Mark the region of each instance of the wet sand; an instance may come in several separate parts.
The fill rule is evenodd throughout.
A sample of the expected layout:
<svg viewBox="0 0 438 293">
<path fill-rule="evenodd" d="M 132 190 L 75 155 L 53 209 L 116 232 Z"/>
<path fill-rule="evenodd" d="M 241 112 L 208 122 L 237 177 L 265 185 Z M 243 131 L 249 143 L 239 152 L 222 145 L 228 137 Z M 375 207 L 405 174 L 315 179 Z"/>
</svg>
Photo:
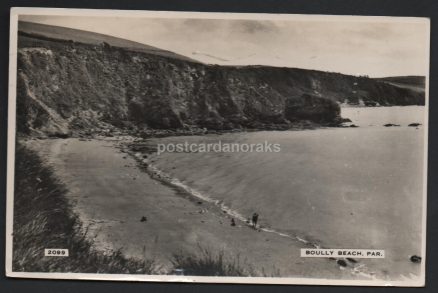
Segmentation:
<svg viewBox="0 0 438 293">
<path fill-rule="evenodd" d="M 279 273 L 283 277 L 293 277 L 351 279 L 367 279 L 362 275 L 358 275 L 351 269 L 343 269 L 333 260 L 300 257 L 300 248 L 305 248 L 306 244 L 273 233 L 259 232 L 247 226 L 244 222 L 236 221 L 237 227 L 230 226 L 231 218 L 215 206 L 207 202 L 197 200 L 157 181 L 139 168 L 135 159 L 119 149 L 123 142 L 115 140 L 81 140 L 72 138 L 67 139 L 33 140 L 26 142 L 28 146 L 37 151 L 48 164 L 54 168 L 56 174 L 66 185 L 69 191 L 68 196 L 74 210 L 78 214 L 86 229 L 88 238 L 93 240 L 97 249 L 108 250 L 120 250 L 129 257 L 153 259 L 160 265 L 162 274 L 171 272 L 171 260 L 173 254 L 200 254 L 199 246 L 209 250 L 215 254 L 223 251 L 228 260 L 238 260 L 243 267 L 252 267 L 258 276 L 264 274 L 268 276 Z M 140 221 L 143 216 L 148 219 L 144 222 Z"/>
</svg>

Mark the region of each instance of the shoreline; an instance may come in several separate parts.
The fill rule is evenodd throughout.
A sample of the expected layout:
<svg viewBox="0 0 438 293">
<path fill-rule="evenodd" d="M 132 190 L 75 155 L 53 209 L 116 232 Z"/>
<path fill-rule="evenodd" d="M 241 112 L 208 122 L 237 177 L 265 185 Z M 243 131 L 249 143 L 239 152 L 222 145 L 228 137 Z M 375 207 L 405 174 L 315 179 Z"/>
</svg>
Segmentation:
<svg viewBox="0 0 438 293">
<path fill-rule="evenodd" d="M 253 229 L 249 218 L 232 209 L 219 200 L 214 199 L 195 190 L 182 182 L 177 178 L 171 176 L 158 168 L 139 152 L 131 149 L 135 148 L 131 143 L 124 150 L 122 146 L 123 151 L 131 155 L 137 162 L 142 170 L 148 174 L 153 179 L 177 191 L 178 195 L 185 197 L 193 201 L 201 200 L 212 205 L 224 214 L 238 221 L 249 229 Z M 343 270 L 347 269 L 351 270 L 351 273 L 360 275 L 365 278 L 371 279 L 375 278 L 376 273 L 369 270 L 369 268 L 358 260 L 352 257 L 331 257 L 327 259 L 339 265 L 339 269 Z M 331 247 L 322 246 L 314 242 L 307 240 L 305 236 L 299 235 L 292 235 L 261 225 L 256 228 L 257 232 L 271 233 L 290 240 L 305 246 L 302 248 L 315 248 L 319 249 L 324 248 L 329 248 Z M 150 155 L 155 153 L 149 149 L 148 154 Z"/>
<path fill-rule="evenodd" d="M 164 265 L 162 273 L 169 274 L 166 263 L 172 255 L 180 252 L 186 255 L 200 253 L 196 247 L 200 244 L 215 252 L 225 251 L 230 259 L 243 259 L 248 266 L 256 269 L 258 275 L 277 273 L 276 265 L 282 269 L 281 277 L 315 277 L 320 276 L 339 279 L 370 279 L 349 270 L 340 269 L 336 262 L 326 259 L 299 258 L 299 250 L 305 244 L 271 233 L 260 233 L 239 222 L 235 228 L 228 225 L 229 217 L 206 203 L 199 203 L 176 194 L 174 189 L 162 185 L 143 171 L 133 166 L 138 163 L 131 157 L 122 152 L 116 152 L 118 141 L 108 140 L 81 141 L 77 138 L 67 140 L 44 140 L 32 145 L 54 168 L 57 174 L 69 189 L 68 198 L 84 226 L 89 228 L 88 236 L 101 248 L 120 249 L 122 253 L 128 257 L 141 257 L 145 250 L 160 264 Z M 88 166 L 109 163 L 113 167 L 117 164 L 130 164 L 130 176 L 121 178 L 120 173 L 123 168 L 114 173 L 110 172 L 100 173 L 104 170 L 110 170 L 99 165 L 83 174 L 83 168 L 69 164 L 72 159 L 77 162 L 79 157 Z M 139 222 L 141 214 L 148 216 L 147 224 Z M 113 158 L 111 162 L 99 159 L 110 154 Z M 149 190 L 146 194 L 141 190 Z"/>
<path fill-rule="evenodd" d="M 246 127 L 227 129 L 209 129 L 196 126 L 189 126 L 185 128 L 168 129 L 150 128 L 140 125 L 133 124 L 128 121 L 124 121 L 128 126 L 117 127 L 111 124 L 104 122 L 101 126 L 97 126 L 89 131 L 79 130 L 70 130 L 69 133 L 57 133 L 45 134 L 41 132 L 37 132 L 30 134 L 18 134 L 17 137 L 41 139 L 54 139 L 59 138 L 64 139 L 69 138 L 98 139 L 99 136 L 107 138 L 114 138 L 126 136 L 130 136 L 143 139 L 172 137 L 185 136 L 200 136 L 212 134 L 219 135 L 231 133 L 239 133 L 265 131 L 299 131 L 323 129 L 359 127 L 351 121 L 351 117 L 346 117 L 340 116 L 332 122 L 313 122 L 308 120 L 304 120 L 282 124 L 270 124 L 262 123 L 257 127 Z M 380 109 L 396 107 L 425 107 L 425 105 L 391 105 L 371 106 L 349 105 L 340 107 L 342 114 L 342 109 L 367 109 L 371 108 Z M 411 121 L 414 123 L 417 121 Z"/>
</svg>

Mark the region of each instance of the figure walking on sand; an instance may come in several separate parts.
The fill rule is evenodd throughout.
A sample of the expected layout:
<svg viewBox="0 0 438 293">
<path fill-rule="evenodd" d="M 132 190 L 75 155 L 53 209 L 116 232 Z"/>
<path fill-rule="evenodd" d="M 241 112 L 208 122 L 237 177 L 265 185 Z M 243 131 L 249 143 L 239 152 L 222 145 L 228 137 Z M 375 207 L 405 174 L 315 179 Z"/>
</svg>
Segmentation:
<svg viewBox="0 0 438 293">
<path fill-rule="evenodd" d="M 252 225 L 255 230 L 257 227 L 257 223 L 259 215 L 255 212 L 254 214 L 253 212 L 252 219 Z"/>
</svg>

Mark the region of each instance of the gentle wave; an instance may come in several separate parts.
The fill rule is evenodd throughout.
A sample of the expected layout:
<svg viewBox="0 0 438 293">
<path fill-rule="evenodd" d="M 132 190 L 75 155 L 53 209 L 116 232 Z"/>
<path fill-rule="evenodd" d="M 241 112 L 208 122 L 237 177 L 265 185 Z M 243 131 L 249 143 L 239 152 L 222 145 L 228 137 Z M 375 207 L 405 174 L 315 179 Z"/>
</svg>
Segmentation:
<svg viewBox="0 0 438 293">
<path fill-rule="evenodd" d="M 247 223 L 247 218 L 237 211 L 230 208 L 221 201 L 210 197 L 190 187 L 182 182 L 177 178 L 171 176 L 154 165 L 147 159 L 143 159 L 141 153 L 135 153 L 134 156 L 146 169 L 148 174 L 153 178 L 158 177 L 160 181 L 164 181 L 169 184 L 184 191 L 191 196 L 209 203 L 213 204 L 229 215 L 244 223 L 249 226 Z M 302 237 L 295 235 L 291 235 L 269 228 L 259 227 L 259 230 L 268 233 L 272 233 L 310 246 L 314 248 L 324 248 L 317 244 L 309 241 Z M 375 280 L 376 278 L 376 274 L 370 270 L 365 264 L 359 264 L 350 267 L 352 274 Z M 345 268 L 341 267 L 339 268 L 343 269 Z"/>
</svg>

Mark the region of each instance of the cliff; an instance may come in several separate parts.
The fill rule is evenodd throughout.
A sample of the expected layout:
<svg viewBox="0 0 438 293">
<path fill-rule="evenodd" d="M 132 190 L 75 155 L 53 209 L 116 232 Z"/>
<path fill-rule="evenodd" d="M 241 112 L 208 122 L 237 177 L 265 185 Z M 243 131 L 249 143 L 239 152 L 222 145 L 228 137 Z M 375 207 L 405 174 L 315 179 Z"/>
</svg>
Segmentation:
<svg viewBox="0 0 438 293">
<path fill-rule="evenodd" d="M 33 135 L 65 135 L 69 133 L 107 129 L 111 127 L 134 127 L 162 129 L 189 129 L 194 127 L 212 129 L 253 128 L 257 129 L 288 128 L 294 123 L 305 121 L 322 125 L 339 125 L 340 103 L 374 105 L 424 105 L 424 92 L 394 85 L 384 81 L 332 73 L 299 69 L 262 66 L 227 66 L 207 65 L 171 52 L 127 41 L 127 45 L 118 39 L 107 37 L 99 44 L 99 35 L 95 34 L 88 38 L 87 32 L 74 33 L 70 28 L 61 39 L 63 29 L 47 32 L 47 27 L 36 26 L 20 23 L 19 31 L 17 65 L 18 69 L 17 84 L 17 129 L 19 133 Z M 71 37 L 81 35 L 79 40 Z"/>
</svg>

